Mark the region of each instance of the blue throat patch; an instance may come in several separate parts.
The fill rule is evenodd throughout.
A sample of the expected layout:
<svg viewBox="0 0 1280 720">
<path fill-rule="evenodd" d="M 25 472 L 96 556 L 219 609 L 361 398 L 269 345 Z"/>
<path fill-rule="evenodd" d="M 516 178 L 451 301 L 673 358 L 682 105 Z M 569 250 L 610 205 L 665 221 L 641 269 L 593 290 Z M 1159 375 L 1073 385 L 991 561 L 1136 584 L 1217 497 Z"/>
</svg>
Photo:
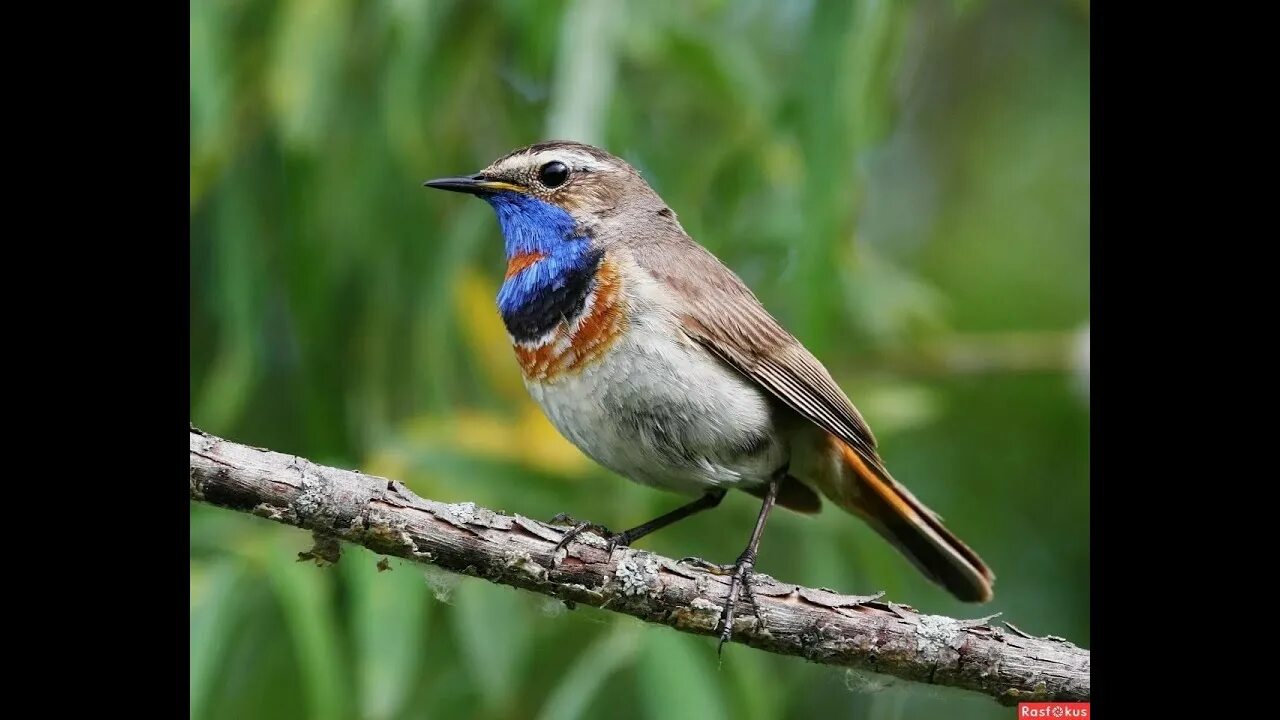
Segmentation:
<svg viewBox="0 0 1280 720">
<path fill-rule="evenodd" d="M 516 341 L 530 341 L 543 337 L 563 319 L 573 319 L 580 313 L 594 283 L 595 274 L 603 253 L 592 247 L 589 236 L 578 234 L 572 216 L 562 208 L 522 193 L 500 192 L 483 197 L 495 210 L 504 236 L 507 260 L 536 254 L 542 258 L 525 267 L 504 282 L 498 294 L 498 307 L 508 331 Z"/>
</svg>

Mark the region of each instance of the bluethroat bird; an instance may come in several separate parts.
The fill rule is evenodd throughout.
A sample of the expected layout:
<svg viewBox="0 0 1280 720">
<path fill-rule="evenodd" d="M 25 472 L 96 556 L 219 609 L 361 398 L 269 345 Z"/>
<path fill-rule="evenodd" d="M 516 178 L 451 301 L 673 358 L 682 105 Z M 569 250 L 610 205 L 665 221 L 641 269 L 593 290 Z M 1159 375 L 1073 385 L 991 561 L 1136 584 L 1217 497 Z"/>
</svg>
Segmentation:
<svg viewBox="0 0 1280 720">
<path fill-rule="evenodd" d="M 963 601 L 984 602 L 991 599 L 994 576 L 983 561 L 884 468 L 869 426 L 821 363 L 770 315 L 742 280 L 685 232 L 675 214 L 630 164 L 594 146 L 571 142 L 547 142 L 512 151 L 475 175 L 431 180 L 425 186 L 479 196 L 493 207 L 505 238 L 507 270 L 496 301 L 529 392 L 558 430 L 594 461 L 636 482 L 697 498 L 635 529 L 607 534 L 611 551 L 698 512 L 717 506 L 730 488 L 742 490 L 764 500 L 746 549 L 730 569 L 729 595 L 717 626 L 722 644 L 732 633 L 734 606 L 749 583 L 763 529 L 774 504 L 802 513 L 818 513 L 822 497 L 867 522 L 927 576 Z M 560 541 L 560 550 L 592 523 L 579 523 Z"/>
</svg>

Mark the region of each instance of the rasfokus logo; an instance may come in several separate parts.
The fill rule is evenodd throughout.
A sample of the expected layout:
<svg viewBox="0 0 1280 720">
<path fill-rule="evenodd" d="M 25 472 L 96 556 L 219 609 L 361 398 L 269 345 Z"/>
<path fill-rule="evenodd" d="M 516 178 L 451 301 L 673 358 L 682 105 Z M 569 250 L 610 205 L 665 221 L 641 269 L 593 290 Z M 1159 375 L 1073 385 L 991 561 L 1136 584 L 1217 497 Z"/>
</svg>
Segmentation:
<svg viewBox="0 0 1280 720">
<path fill-rule="evenodd" d="M 1017 715 L 1018 719 L 1027 718 L 1048 718 L 1057 719 L 1061 718 L 1078 719 L 1089 718 L 1089 703 L 1085 702 L 1057 703 L 1053 702 L 1037 702 L 1033 703 L 1019 703 Z"/>
</svg>

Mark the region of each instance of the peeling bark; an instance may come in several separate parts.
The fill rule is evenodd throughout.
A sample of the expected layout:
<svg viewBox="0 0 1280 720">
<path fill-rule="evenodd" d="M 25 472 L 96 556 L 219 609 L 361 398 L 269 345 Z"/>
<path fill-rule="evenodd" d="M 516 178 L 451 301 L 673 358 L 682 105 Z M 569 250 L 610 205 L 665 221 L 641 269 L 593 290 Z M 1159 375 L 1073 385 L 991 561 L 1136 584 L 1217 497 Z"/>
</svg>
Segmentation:
<svg viewBox="0 0 1280 720">
<path fill-rule="evenodd" d="M 552 549 L 567 528 L 516 515 L 505 515 L 468 503 L 447 504 L 419 498 L 397 481 L 319 465 L 304 459 L 230 442 L 192 428 L 190 434 L 190 499 L 252 514 L 315 532 L 316 546 L 299 558 L 336 563 L 340 547 L 332 538 L 359 544 L 374 551 L 558 598 L 571 607 L 579 603 L 622 613 L 687 632 L 711 636 L 728 592 L 728 578 L 642 550 L 621 547 L 609 555 L 600 536 L 585 532 L 555 558 Z M 990 624 L 991 617 L 967 620 L 921 614 L 908 606 L 884 600 L 881 594 L 858 596 L 788 584 L 757 572 L 752 579 L 756 607 L 744 601 L 737 607 L 732 641 L 774 653 L 987 694 L 1008 706 L 1021 701 L 1088 701 L 1090 652 L 1057 637 L 1035 638 L 1008 624 L 1009 632 Z"/>
</svg>

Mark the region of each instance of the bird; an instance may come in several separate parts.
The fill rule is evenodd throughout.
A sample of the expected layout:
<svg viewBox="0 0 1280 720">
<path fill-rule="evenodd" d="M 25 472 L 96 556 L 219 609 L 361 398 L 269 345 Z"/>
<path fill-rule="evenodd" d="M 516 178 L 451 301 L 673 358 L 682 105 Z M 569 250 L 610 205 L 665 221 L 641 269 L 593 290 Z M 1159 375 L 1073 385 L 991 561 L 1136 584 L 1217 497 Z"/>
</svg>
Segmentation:
<svg viewBox="0 0 1280 720">
<path fill-rule="evenodd" d="M 941 519 L 888 473 L 869 425 L 820 361 L 775 319 L 739 277 L 685 231 L 676 214 L 632 165 L 598 147 L 574 141 L 547 141 L 512 150 L 475 174 L 426 181 L 425 187 L 479 196 L 494 209 L 504 240 L 507 270 L 496 301 L 528 391 L 557 430 L 593 461 L 632 481 L 693 499 L 652 521 L 615 534 L 591 522 L 576 522 L 555 547 L 560 551 L 589 527 L 605 532 L 610 553 L 673 523 L 719 505 L 730 489 L 759 497 L 762 503 L 746 547 L 732 565 L 703 564 L 729 577 L 727 596 L 714 630 L 722 647 L 732 636 L 737 601 L 752 601 L 750 586 L 763 530 L 775 505 L 804 514 L 818 513 L 825 500 L 867 523 L 927 577 L 964 602 L 992 600 L 995 576 L 979 556 L 943 525 Z"/>
</svg>

